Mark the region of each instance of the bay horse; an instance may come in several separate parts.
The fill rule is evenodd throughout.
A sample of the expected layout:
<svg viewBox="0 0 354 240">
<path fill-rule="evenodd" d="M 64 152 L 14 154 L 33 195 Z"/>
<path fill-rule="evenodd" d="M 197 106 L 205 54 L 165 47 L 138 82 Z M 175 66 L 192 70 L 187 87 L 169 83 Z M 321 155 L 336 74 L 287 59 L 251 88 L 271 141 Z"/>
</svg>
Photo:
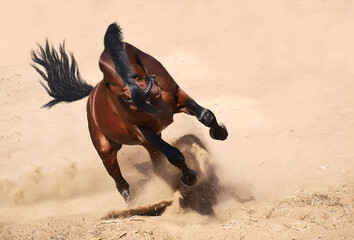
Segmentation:
<svg viewBox="0 0 354 240">
<path fill-rule="evenodd" d="M 209 110 L 200 106 L 180 88 L 160 62 L 153 57 L 123 40 L 121 27 L 116 23 L 112 23 L 108 28 L 104 37 L 104 49 L 99 59 L 99 67 L 103 74 L 103 79 L 94 87 L 88 84 L 82 79 L 75 59 L 72 53 L 68 56 L 65 50 L 65 42 L 59 46 L 59 54 L 54 48 L 49 46 L 48 38 L 44 47 L 38 44 L 39 52 L 31 51 L 31 56 L 33 61 L 44 68 L 45 72 L 39 69 L 37 65 L 31 64 L 47 84 L 40 82 L 50 96 L 55 98 L 43 106 L 49 108 L 61 102 L 72 102 L 88 96 L 87 107 L 88 126 L 92 142 L 110 176 L 114 179 L 117 189 L 127 204 L 130 200 L 129 191 L 129 185 L 122 175 L 117 159 L 117 153 L 123 145 L 142 145 L 149 152 L 155 171 L 158 167 L 160 159 L 157 155 L 162 153 L 170 163 L 182 171 L 181 181 L 186 185 L 191 186 L 197 182 L 197 173 L 186 165 L 184 155 L 176 148 L 170 145 L 161 138 L 161 131 L 173 122 L 173 114 L 182 112 L 196 117 L 201 123 L 210 128 L 209 132 L 211 137 L 218 140 L 225 140 L 228 135 L 226 127 L 218 123 L 214 114 Z M 160 175 L 168 182 L 168 176 Z"/>
</svg>

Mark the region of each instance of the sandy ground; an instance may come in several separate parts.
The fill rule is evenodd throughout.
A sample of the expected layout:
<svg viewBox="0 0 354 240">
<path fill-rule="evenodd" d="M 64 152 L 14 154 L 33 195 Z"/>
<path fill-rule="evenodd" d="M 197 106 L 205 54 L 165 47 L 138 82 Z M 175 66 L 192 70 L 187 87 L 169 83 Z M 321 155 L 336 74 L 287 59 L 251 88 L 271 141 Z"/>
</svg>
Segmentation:
<svg viewBox="0 0 354 240">
<path fill-rule="evenodd" d="M 0 16 L 0 205 L 0 239 L 354 239 L 353 215 L 354 163 L 354 32 L 354 2 L 349 0 L 269 1 L 133 1 L 65 1 L 1 1 Z M 195 158 L 204 159 L 214 166 L 221 185 L 232 187 L 238 197 L 218 193 L 218 203 L 214 206 L 215 216 L 205 216 L 180 207 L 177 200 L 178 196 L 163 182 L 150 173 L 148 154 L 140 147 L 124 147 L 118 154 L 123 173 L 131 186 L 136 206 L 171 199 L 176 199 L 161 216 L 153 217 L 135 216 L 113 220 L 100 219 L 112 210 L 123 210 L 127 208 L 103 166 L 93 147 L 88 133 L 84 100 L 69 104 L 61 104 L 50 110 L 39 109 L 50 99 L 37 81 L 41 78 L 30 66 L 30 51 L 47 38 L 56 46 L 65 38 L 67 49 L 73 51 L 83 77 L 93 86 L 103 78 L 98 67 L 98 58 L 103 48 L 103 36 L 108 24 L 118 21 L 123 28 L 125 40 L 159 59 L 183 89 L 202 105 L 211 109 L 228 128 L 230 137 L 224 142 L 213 141 L 208 135 L 208 130 L 195 119 L 185 115 L 175 115 L 175 121 L 163 134 L 164 139 L 171 143 L 186 134 L 196 134 L 207 147 L 208 153 L 190 146 Z M 143 171 L 138 167 L 145 166 Z"/>
</svg>

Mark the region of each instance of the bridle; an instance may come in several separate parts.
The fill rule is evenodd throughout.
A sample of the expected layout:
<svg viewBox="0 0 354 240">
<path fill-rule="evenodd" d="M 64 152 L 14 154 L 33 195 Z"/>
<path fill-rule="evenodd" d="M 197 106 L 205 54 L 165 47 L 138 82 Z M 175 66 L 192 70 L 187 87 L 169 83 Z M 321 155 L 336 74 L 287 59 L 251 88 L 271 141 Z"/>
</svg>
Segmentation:
<svg viewBox="0 0 354 240">
<path fill-rule="evenodd" d="M 154 75 L 149 75 L 147 76 L 148 82 L 148 84 L 146 88 L 143 92 L 143 96 L 145 97 L 151 90 L 154 82 L 157 86 L 159 86 L 155 79 L 157 77 Z M 133 100 L 131 99 L 124 99 L 123 98 L 124 102 L 129 103 L 133 103 Z M 124 87 L 127 83 L 126 83 L 122 86 Z"/>
<path fill-rule="evenodd" d="M 151 91 L 153 84 L 154 82 L 159 88 L 159 86 L 155 79 L 157 77 L 154 75 L 149 75 L 147 76 L 148 82 L 148 84 L 145 90 L 143 90 L 143 95 L 145 98 L 147 94 Z M 128 99 L 122 98 L 124 102 L 129 103 L 133 103 L 133 101 L 132 99 Z M 110 87 L 111 84 L 110 83 L 106 83 L 105 86 L 110 90 L 111 90 Z M 126 81 L 123 86 L 124 89 L 128 83 Z"/>
<path fill-rule="evenodd" d="M 154 83 L 158 86 L 159 86 L 156 81 L 155 79 L 156 77 L 155 75 L 151 75 L 149 76 L 149 75 L 147 76 L 149 83 L 148 81 L 148 86 L 146 88 L 143 92 L 144 93 L 144 97 L 149 93 L 152 87 L 153 83 Z"/>
</svg>

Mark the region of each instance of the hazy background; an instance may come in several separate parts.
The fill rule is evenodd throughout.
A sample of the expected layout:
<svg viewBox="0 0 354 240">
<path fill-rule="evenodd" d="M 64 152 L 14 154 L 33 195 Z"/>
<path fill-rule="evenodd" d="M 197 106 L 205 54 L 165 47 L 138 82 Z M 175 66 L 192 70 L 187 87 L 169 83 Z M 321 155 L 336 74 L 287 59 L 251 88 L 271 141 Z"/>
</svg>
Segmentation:
<svg viewBox="0 0 354 240">
<path fill-rule="evenodd" d="M 207 129 L 191 116 L 177 115 L 174 122 L 162 135 L 169 143 L 186 133 L 196 133 L 208 144 L 211 160 L 217 164 L 219 178 L 260 200 L 277 195 L 284 195 L 294 189 L 353 181 L 354 133 L 354 65 L 354 2 L 348 0 L 276 1 L 133 1 L 62 1 L 13 1 L 1 1 L 0 16 L 0 208 L 2 218 L 13 220 L 92 212 L 103 213 L 110 209 L 125 206 L 93 147 L 88 133 L 85 107 L 86 99 L 70 104 L 60 104 L 49 110 L 39 108 L 51 99 L 38 82 L 41 78 L 30 66 L 30 51 L 37 48 L 36 43 L 43 44 L 46 38 L 56 46 L 65 39 L 67 50 L 73 51 L 84 80 L 95 86 L 103 77 L 98 67 L 98 58 L 103 49 L 103 37 L 108 25 L 116 20 L 123 29 L 125 40 L 158 59 L 184 90 L 203 106 L 210 108 L 229 130 L 229 138 L 223 142 L 216 142 L 209 138 Z M 140 174 L 132 167 L 132 162 L 148 161 L 148 154 L 140 147 L 124 147 L 117 155 L 127 180 L 131 182 Z M 167 186 L 160 182 L 161 186 L 155 193 L 157 198 L 170 197 Z"/>
</svg>

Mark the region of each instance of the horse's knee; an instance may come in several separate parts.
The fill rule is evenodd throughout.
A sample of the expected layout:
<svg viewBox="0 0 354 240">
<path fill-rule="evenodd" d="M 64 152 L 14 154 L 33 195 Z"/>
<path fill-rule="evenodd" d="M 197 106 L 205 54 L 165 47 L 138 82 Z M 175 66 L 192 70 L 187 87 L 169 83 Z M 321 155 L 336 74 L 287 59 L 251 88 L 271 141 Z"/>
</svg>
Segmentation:
<svg viewBox="0 0 354 240">
<path fill-rule="evenodd" d="M 94 146 L 101 159 L 105 162 L 106 161 L 112 159 L 112 158 L 114 154 L 113 153 L 115 152 L 113 147 L 111 144 L 105 137 L 102 133 L 98 132 L 99 131 L 95 128 L 94 130 L 90 131 L 91 135 L 91 138 Z"/>
<path fill-rule="evenodd" d="M 103 158 L 107 158 L 111 157 L 112 153 L 112 149 L 111 145 L 107 143 L 108 144 L 100 144 L 100 145 L 96 147 L 96 149 L 98 153 L 102 159 L 103 161 Z"/>
<path fill-rule="evenodd" d="M 117 151 L 110 146 L 106 145 L 101 145 L 101 147 L 100 148 L 96 148 L 99 155 L 108 173 L 114 180 L 118 185 L 122 186 L 126 183 L 121 174 L 119 166 L 117 160 Z"/>
<path fill-rule="evenodd" d="M 201 113 L 199 117 L 198 118 L 199 121 L 205 125 L 205 126 L 210 127 L 214 126 L 216 123 L 216 118 L 214 114 L 208 109 L 204 109 Z"/>
<path fill-rule="evenodd" d="M 117 153 L 120 149 L 122 145 L 120 144 L 115 144 L 113 145 L 109 142 L 107 141 L 103 143 L 96 146 L 95 146 L 98 153 L 103 162 L 109 164 L 115 164 L 116 160 L 116 155 Z"/>
</svg>

